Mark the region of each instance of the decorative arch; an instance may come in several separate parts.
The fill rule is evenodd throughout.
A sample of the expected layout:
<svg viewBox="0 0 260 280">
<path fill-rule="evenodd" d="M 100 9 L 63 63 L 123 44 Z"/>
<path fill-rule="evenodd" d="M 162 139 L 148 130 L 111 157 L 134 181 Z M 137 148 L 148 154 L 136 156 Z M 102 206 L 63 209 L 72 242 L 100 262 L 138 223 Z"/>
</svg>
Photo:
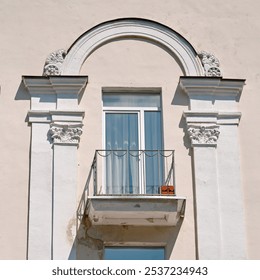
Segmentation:
<svg viewBox="0 0 260 280">
<path fill-rule="evenodd" d="M 81 35 L 73 44 L 68 51 L 63 63 L 61 71 L 61 75 L 79 75 L 81 67 L 87 58 L 98 48 L 105 44 L 116 40 L 132 38 L 145 40 L 146 42 L 153 43 L 170 53 L 176 60 L 186 76 L 204 76 L 204 71 L 197 53 L 189 42 L 178 33 L 166 26 L 156 22 L 143 19 L 127 18 L 125 19 L 119 19 L 102 23 L 103 24 L 98 25 Z"/>
</svg>

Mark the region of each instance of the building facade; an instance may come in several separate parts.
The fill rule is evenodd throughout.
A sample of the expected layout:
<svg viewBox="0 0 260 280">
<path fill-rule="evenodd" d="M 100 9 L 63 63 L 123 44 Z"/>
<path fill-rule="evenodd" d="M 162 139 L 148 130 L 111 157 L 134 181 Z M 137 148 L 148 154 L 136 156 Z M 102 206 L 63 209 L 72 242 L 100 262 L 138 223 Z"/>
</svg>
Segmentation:
<svg viewBox="0 0 260 280">
<path fill-rule="evenodd" d="M 1 1 L 1 21 L 3 25 L 2 40 L 1 92 L 0 99 L 3 132 L 1 148 L 1 201 L 0 259 L 98 259 L 121 258 L 130 254 L 149 259 L 260 259 L 260 227 L 258 215 L 260 192 L 256 185 L 259 181 L 257 156 L 260 148 L 258 131 L 255 127 L 260 116 L 257 112 L 259 75 L 256 62 L 258 53 L 254 50 L 260 43 L 257 33 L 260 23 L 257 17 L 257 3 L 235 1 L 211 4 L 205 1 L 162 1 L 125 1 L 115 0 L 111 1 L 38 1 L 34 2 Z"/>
</svg>

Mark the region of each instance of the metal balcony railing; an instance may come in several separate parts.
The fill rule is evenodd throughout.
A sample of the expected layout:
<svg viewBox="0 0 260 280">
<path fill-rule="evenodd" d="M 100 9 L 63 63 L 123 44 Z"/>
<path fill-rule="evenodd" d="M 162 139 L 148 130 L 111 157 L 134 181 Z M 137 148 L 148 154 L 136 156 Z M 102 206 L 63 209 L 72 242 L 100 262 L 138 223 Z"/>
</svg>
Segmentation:
<svg viewBox="0 0 260 280">
<path fill-rule="evenodd" d="M 176 191 L 174 173 L 174 150 L 96 150 L 88 177 L 78 209 L 78 217 L 83 215 L 87 202 L 87 196 L 128 196 L 130 195 L 147 196 L 161 195 L 160 191 L 162 186 L 174 186 L 174 192 Z"/>
</svg>

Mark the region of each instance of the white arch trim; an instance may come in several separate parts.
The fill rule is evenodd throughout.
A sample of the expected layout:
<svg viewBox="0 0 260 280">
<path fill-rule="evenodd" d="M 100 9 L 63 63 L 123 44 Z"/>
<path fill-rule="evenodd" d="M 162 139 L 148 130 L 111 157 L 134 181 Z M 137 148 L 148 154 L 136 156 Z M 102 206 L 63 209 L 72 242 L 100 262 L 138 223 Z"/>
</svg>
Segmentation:
<svg viewBox="0 0 260 280">
<path fill-rule="evenodd" d="M 154 43 L 170 53 L 175 57 L 181 68 L 186 76 L 203 76 L 204 72 L 197 54 L 191 44 L 179 34 L 171 29 L 161 24 L 149 20 L 139 19 L 119 19 L 100 24 L 88 31 L 78 38 L 70 48 L 63 63 L 61 75 L 79 75 L 81 67 L 85 60 L 97 49 L 106 43 L 121 39 L 132 38 L 145 40 L 145 41 Z"/>
</svg>

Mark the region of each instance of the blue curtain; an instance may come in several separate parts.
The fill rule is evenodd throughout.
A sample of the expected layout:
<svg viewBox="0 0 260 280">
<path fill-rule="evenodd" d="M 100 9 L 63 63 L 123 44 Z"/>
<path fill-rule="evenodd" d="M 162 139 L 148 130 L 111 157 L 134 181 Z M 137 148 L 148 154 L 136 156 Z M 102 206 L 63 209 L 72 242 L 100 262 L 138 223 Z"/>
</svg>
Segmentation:
<svg viewBox="0 0 260 280">
<path fill-rule="evenodd" d="M 138 117 L 137 113 L 106 113 L 106 150 L 109 150 L 106 155 L 106 194 L 124 194 L 139 193 L 139 169 L 137 152 L 133 152 L 133 156 L 129 156 L 128 150 L 137 150 L 139 146 L 138 141 Z"/>
<path fill-rule="evenodd" d="M 160 150 L 162 150 L 162 138 L 161 117 L 161 113 L 158 111 L 146 111 L 145 114 L 145 147 L 146 151 L 145 154 L 146 186 L 146 194 L 158 194 L 159 188 L 162 185 L 164 176 L 163 173 L 163 158 Z"/>
<path fill-rule="evenodd" d="M 140 170 L 144 171 L 144 182 L 145 192 L 148 194 L 158 194 L 159 188 L 163 183 L 164 179 L 164 164 L 161 150 L 163 149 L 162 144 L 162 138 L 161 115 L 160 111 L 147 111 L 144 113 L 145 153 L 134 151 L 139 149 L 138 136 L 138 113 L 106 113 L 106 150 L 109 150 L 106 154 L 106 194 L 138 194 L 140 185 Z M 140 164 L 144 164 L 144 168 L 140 169 Z"/>
</svg>

